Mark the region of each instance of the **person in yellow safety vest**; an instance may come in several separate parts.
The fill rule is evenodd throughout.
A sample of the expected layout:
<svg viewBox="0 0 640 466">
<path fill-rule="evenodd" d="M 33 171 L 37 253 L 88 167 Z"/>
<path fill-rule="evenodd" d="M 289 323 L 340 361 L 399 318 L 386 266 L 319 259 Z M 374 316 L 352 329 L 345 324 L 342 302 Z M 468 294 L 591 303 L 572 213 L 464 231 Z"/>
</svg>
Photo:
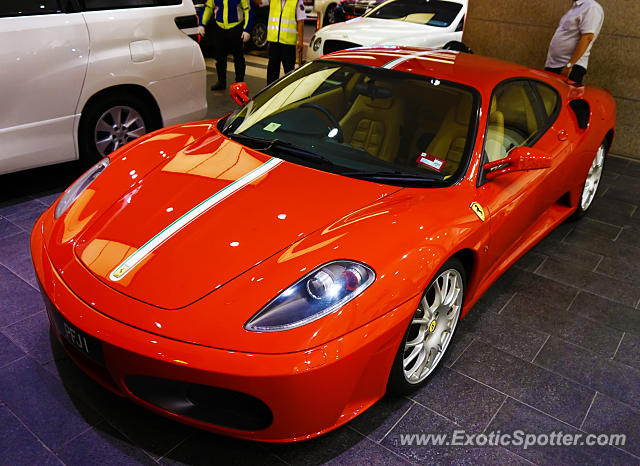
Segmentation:
<svg viewBox="0 0 640 466">
<path fill-rule="evenodd" d="M 271 0 L 270 4 L 267 30 L 268 52 L 269 58 L 267 70 L 267 85 L 279 78 L 281 62 L 286 74 L 295 67 L 296 55 L 302 51 L 303 39 L 303 24 L 306 17 L 303 0 Z"/>
<path fill-rule="evenodd" d="M 233 54 L 235 75 L 235 82 L 244 81 L 246 66 L 243 51 L 243 42 L 247 42 L 250 37 L 249 32 L 252 26 L 253 12 L 249 0 L 207 0 L 199 33 L 203 35 L 208 33 L 213 35 L 218 82 L 212 86 L 210 90 L 220 90 L 226 88 L 227 57 L 229 53 Z M 210 22 L 212 15 L 215 20 Z"/>
</svg>

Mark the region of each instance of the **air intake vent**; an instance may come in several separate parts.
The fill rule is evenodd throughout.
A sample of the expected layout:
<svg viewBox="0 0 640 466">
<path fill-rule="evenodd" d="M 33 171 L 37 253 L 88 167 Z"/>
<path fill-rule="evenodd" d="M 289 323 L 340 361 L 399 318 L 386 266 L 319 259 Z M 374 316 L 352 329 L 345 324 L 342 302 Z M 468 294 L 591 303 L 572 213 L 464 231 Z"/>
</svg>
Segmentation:
<svg viewBox="0 0 640 466">
<path fill-rule="evenodd" d="M 125 377 L 125 383 L 134 395 L 154 405 L 179 415 L 215 425 L 239 430 L 252 431 L 264 429 L 272 423 L 273 417 L 271 410 L 264 402 L 250 395 L 226 389 L 204 385 L 147 376 L 135 375 Z"/>
<path fill-rule="evenodd" d="M 324 43 L 323 54 L 326 54 L 346 49 L 354 47 L 358 47 L 361 45 L 347 41 L 335 40 L 327 40 Z"/>
</svg>

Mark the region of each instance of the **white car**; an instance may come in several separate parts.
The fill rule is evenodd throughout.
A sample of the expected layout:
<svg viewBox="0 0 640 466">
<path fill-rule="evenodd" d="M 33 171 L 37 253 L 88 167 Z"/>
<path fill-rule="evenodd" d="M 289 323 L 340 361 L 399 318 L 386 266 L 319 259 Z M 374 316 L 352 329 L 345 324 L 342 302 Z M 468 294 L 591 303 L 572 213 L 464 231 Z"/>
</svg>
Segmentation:
<svg viewBox="0 0 640 466">
<path fill-rule="evenodd" d="M 165 126 L 204 118 L 207 112 L 205 63 L 197 41 L 197 18 L 192 0 L 2 0 L 0 4 L 0 141 L 0 174 L 77 159 L 91 164 L 129 141 L 149 131 Z"/>
<path fill-rule="evenodd" d="M 317 18 L 317 30 L 324 26 L 335 23 L 339 21 L 338 17 L 336 15 L 337 7 L 341 0 L 313 0 L 313 13 Z"/>
<path fill-rule="evenodd" d="M 413 46 L 439 48 L 451 43 L 459 43 L 462 39 L 468 0 L 388 0 L 368 12 L 364 16 L 341 23 L 332 24 L 321 29 L 312 37 L 307 52 L 307 60 L 312 60 L 328 53 L 353 47 L 382 45 L 391 46 Z"/>
</svg>

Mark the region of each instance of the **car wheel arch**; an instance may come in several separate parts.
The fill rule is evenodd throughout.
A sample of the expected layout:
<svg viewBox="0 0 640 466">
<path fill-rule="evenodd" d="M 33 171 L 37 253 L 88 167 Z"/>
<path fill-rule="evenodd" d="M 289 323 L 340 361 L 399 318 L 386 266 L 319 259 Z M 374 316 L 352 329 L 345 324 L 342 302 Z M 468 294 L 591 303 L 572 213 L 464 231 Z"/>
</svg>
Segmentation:
<svg viewBox="0 0 640 466">
<path fill-rule="evenodd" d="M 86 150 L 86 136 L 83 136 L 83 131 L 86 131 L 86 125 L 90 123 L 92 113 L 106 100 L 113 98 L 117 99 L 119 98 L 137 100 L 139 104 L 147 107 L 146 113 L 149 115 L 150 122 L 149 126 L 149 132 L 163 127 L 163 123 L 162 114 L 155 98 L 148 89 L 141 85 L 129 84 L 123 84 L 108 87 L 94 93 L 82 106 L 75 133 L 75 137 L 77 142 L 78 154 L 81 163 L 91 165 L 96 162 L 93 156 L 89 155 Z"/>
<path fill-rule="evenodd" d="M 614 137 L 615 135 L 615 131 L 612 127 L 607 133 L 604 138 L 604 139 L 606 143 L 607 152 L 609 152 L 612 146 Z"/>
<path fill-rule="evenodd" d="M 465 277 L 465 285 L 467 288 L 465 299 L 465 305 L 467 297 L 471 297 L 473 293 L 472 285 L 474 284 L 474 279 L 473 274 L 477 260 L 478 252 L 468 247 L 461 248 L 452 254 L 446 255 L 443 254 L 436 263 L 438 265 L 432 268 L 433 272 L 438 270 L 451 259 L 458 259 L 463 265 Z M 425 290 L 434 277 L 431 273 L 420 278 L 423 283 L 421 290 Z"/>
<path fill-rule="evenodd" d="M 82 107 L 80 114 L 83 115 L 94 103 L 107 96 L 117 94 L 132 94 L 144 100 L 152 108 L 157 120 L 156 123 L 159 128 L 163 126 L 162 114 L 155 98 L 151 92 L 143 86 L 135 84 L 121 84 L 102 89 L 96 92 L 88 98 Z"/>
</svg>

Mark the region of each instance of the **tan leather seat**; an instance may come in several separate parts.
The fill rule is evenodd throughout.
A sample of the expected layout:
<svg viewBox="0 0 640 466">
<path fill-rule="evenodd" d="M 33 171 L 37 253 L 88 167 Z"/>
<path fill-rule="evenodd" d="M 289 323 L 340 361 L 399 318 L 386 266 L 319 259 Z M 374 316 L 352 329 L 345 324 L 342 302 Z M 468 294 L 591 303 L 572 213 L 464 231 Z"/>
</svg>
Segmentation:
<svg viewBox="0 0 640 466">
<path fill-rule="evenodd" d="M 372 155 L 386 161 L 394 161 L 397 155 L 400 138 L 399 130 L 402 123 L 404 103 L 397 95 L 381 98 L 372 98 L 359 93 L 350 108 L 340 122 L 344 135 L 344 141 L 352 146 L 362 148 Z M 377 83 L 376 86 L 385 86 Z"/>
<path fill-rule="evenodd" d="M 523 86 L 525 84 L 517 83 L 513 83 L 506 86 L 504 92 L 497 96 L 497 110 L 503 113 L 505 130 L 509 135 L 510 139 L 518 145 L 526 144 L 529 139 L 536 134 L 538 127 L 535 112 Z"/>
<path fill-rule="evenodd" d="M 504 145 L 504 116 L 502 112 L 497 109 L 497 102 L 494 95 L 491 102 L 485 145 L 485 152 L 487 155 L 488 161 L 491 162 L 498 160 L 506 156 L 506 151 Z"/>
<path fill-rule="evenodd" d="M 456 171 L 464 154 L 469 128 L 470 117 L 472 108 L 473 100 L 470 95 L 461 95 L 458 103 L 449 110 L 433 140 L 429 145 L 426 152 L 439 158 L 446 161 L 444 171 L 450 174 Z"/>
</svg>

